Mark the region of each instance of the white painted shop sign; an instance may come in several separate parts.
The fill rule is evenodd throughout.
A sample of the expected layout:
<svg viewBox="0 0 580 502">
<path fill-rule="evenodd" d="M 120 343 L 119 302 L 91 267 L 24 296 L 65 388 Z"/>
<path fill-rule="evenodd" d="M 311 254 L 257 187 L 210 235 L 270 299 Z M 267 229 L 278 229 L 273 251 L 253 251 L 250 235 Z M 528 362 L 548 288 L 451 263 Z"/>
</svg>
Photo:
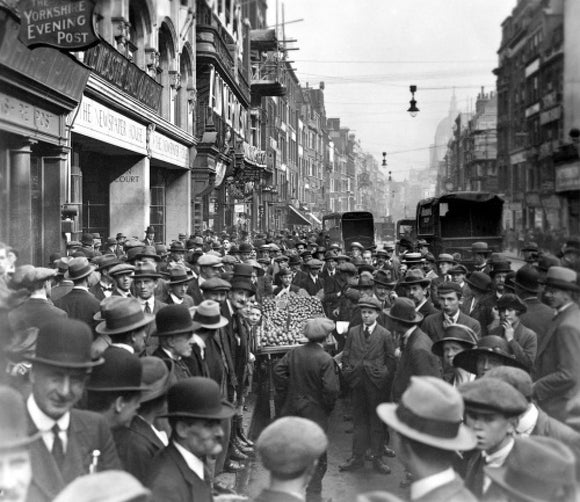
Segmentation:
<svg viewBox="0 0 580 502">
<path fill-rule="evenodd" d="M 184 145 L 156 131 L 151 134 L 150 143 L 150 149 L 152 157 L 177 166 L 188 168 L 189 166 L 189 149 Z"/>
<path fill-rule="evenodd" d="M 146 143 L 146 126 L 126 117 L 121 114 L 90 98 L 83 96 L 78 113 L 74 121 L 72 131 L 79 134 L 113 145 L 145 155 L 147 154 Z"/>
</svg>

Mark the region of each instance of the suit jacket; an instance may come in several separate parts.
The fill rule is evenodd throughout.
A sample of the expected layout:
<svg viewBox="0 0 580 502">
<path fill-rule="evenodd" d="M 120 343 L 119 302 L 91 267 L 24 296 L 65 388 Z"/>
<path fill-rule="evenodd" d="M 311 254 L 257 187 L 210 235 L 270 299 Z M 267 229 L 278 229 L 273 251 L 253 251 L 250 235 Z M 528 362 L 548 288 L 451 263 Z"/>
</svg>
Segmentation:
<svg viewBox="0 0 580 502">
<path fill-rule="evenodd" d="M 73 285 L 72 281 L 64 280 L 56 286 L 51 289 L 51 299 L 53 303 L 69 293 L 72 289 L 74 285 Z"/>
<path fill-rule="evenodd" d="M 517 360 L 526 366 L 529 370 L 533 369 L 535 362 L 537 350 L 537 335 L 534 331 L 524 326 L 520 321 L 514 330 L 514 338 L 509 344 Z M 505 338 L 503 328 L 500 326 L 491 330 L 490 335 L 494 335 Z"/>
<path fill-rule="evenodd" d="M 38 327 L 42 324 L 57 318 L 69 316 L 65 311 L 56 307 L 48 301 L 40 298 L 30 298 L 8 313 L 8 318 L 13 329 L 34 327 Z"/>
<path fill-rule="evenodd" d="M 148 483 L 154 457 L 158 453 L 166 447 L 154 432 L 151 427 L 144 419 L 137 415 L 132 421 L 129 427 L 118 428 L 113 431 L 113 435 L 119 456 L 124 469 L 135 477 L 144 485 Z"/>
<path fill-rule="evenodd" d="M 197 279 L 193 279 L 195 280 L 191 280 L 189 286 L 187 290 L 187 294 L 191 296 L 193 300 L 195 305 L 199 305 L 203 300 L 203 294 Z"/>
<path fill-rule="evenodd" d="M 89 287 L 89 291 L 99 302 L 103 300 L 106 296 L 100 282 L 97 283 L 90 288 Z"/>
<path fill-rule="evenodd" d="M 199 476 L 190 469 L 181 455 L 174 445 L 171 443 L 153 459 L 152 473 L 149 480 L 149 485 L 153 495 L 152 499 L 156 501 L 173 502 L 212 502 L 213 500 L 209 479 L 202 480 Z"/>
<path fill-rule="evenodd" d="M 396 363 L 394 353 L 394 345 L 391 332 L 377 324 L 368 341 L 365 338 L 363 325 L 359 325 L 349 329 L 347 336 L 342 359 L 344 379 L 352 388 L 356 388 L 368 380 L 379 389 L 384 389 L 386 396 L 390 394 L 388 387 L 394 373 Z"/>
<path fill-rule="evenodd" d="M 310 275 L 311 274 L 306 274 L 299 282 L 295 282 L 295 284 L 306 291 L 311 296 L 315 296 L 319 291 L 324 289 L 324 280 L 319 275 L 315 284 Z"/>
<path fill-rule="evenodd" d="M 444 317 L 443 311 L 430 315 L 424 319 L 421 325 L 421 329 L 428 334 L 432 341 L 435 342 L 444 337 L 445 333 L 443 325 Z M 481 327 L 478 321 L 460 311 L 457 323 L 469 327 L 476 333 L 479 338 L 481 337 Z"/>
<path fill-rule="evenodd" d="M 154 351 L 158 348 L 158 337 L 152 336 L 157 330 L 156 321 L 154 321 L 146 326 L 145 325 L 146 337 L 146 353 L 152 355 Z M 164 307 L 168 305 L 157 298 L 154 298 L 153 308 L 152 315 L 155 315 Z"/>
<path fill-rule="evenodd" d="M 310 342 L 286 353 L 274 368 L 274 380 L 277 397 L 277 408 L 283 416 L 295 415 L 313 420 L 325 430 L 327 430 L 329 416 L 335 405 L 340 389 L 338 369 L 334 360 L 318 343 Z"/>
<path fill-rule="evenodd" d="M 493 307 L 495 304 L 495 300 L 492 295 L 486 295 L 477 302 L 474 309 L 470 312 L 473 299 L 472 295 L 465 298 L 460 308 L 463 313 L 476 320 L 479 322 L 481 329 L 481 336 L 485 336 L 489 334 L 488 327 L 494 320 L 493 311 Z"/>
<path fill-rule="evenodd" d="M 109 427 L 104 418 L 94 412 L 75 409 L 71 410 L 70 425 L 67 433 L 68 439 L 62 473 L 56 464 L 52 455 L 40 437 L 30 445 L 30 453 L 32 472 L 32 480 L 27 497 L 28 502 L 51 502 L 64 487 L 78 477 L 89 473 L 89 467 L 92 461 L 92 452 L 96 450 L 100 451 L 97 470 L 101 471 L 113 469 L 120 469 L 121 465 Z M 37 433 L 37 429 L 29 416 L 29 434 Z"/>
<path fill-rule="evenodd" d="M 192 376 L 191 372 L 187 363 L 184 358 L 178 361 L 171 358 L 161 347 L 157 347 L 157 348 L 151 355 L 159 358 L 165 360 L 173 360 L 173 374 L 172 378 L 174 382 L 176 382 Z"/>
<path fill-rule="evenodd" d="M 303 502 L 303 499 L 291 494 L 282 492 L 275 491 L 268 489 L 264 489 L 259 493 L 257 497 L 253 499 L 256 502 Z"/>
<path fill-rule="evenodd" d="M 398 402 L 409 384 L 411 376 L 432 376 L 442 378 L 441 360 L 430 351 L 433 343 L 427 334 L 417 327 L 409 336 L 401 353 L 401 357 L 397 365 L 392 385 L 392 398 L 393 402 Z"/>
<path fill-rule="evenodd" d="M 183 299 L 182 305 L 184 305 L 188 308 L 193 307 L 195 304 L 193 299 L 190 295 L 186 294 L 185 295 Z M 167 294 L 162 300 L 164 302 L 168 305 L 172 305 L 175 304 L 171 295 Z"/>
<path fill-rule="evenodd" d="M 539 344 L 544 335 L 547 333 L 554 317 L 554 310 L 550 307 L 542 302 L 536 297 L 530 297 L 526 298 L 522 298 L 527 307 L 527 311 L 520 315 L 520 320 L 523 325 L 535 331 L 537 335 L 538 343 Z"/>
<path fill-rule="evenodd" d="M 67 294 L 55 302 L 55 306 L 65 311 L 70 318 L 83 321 L 92 328 L 95 324 L 93 317 L 100 309 L 100 302 L 89 292 L 83 289 L 73 289 Z"/>
<path fill-rule="evenodd" d="M 571 399 L 580 392 L 580 308 L 573 303 L 555 317 L 549 329 L 542 338 L 538 346 L 535 369 L 534 395 L 540 407 L 550 415 L 561 421 L 572 418 L 575 422 L 579 417 L 570 417 L 566 410 L 566 406 Z M 580 409 L 574 412 L 579 413 Z"/>
<path fill-rule="evenodd" d="M 425 318 L 430 315 L 439 312 L 439 311 L 434 305 L 432 301 L 428 299 L 421 307 L 418 311 Z"/>
</svg>

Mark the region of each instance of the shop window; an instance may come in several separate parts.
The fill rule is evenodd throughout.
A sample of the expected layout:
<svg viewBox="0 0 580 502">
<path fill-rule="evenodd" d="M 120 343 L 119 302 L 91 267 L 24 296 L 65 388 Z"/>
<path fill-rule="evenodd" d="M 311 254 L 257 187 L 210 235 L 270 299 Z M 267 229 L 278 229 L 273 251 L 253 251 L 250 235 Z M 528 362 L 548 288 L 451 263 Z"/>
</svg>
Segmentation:
<svg viewBox="0 0 580 502">
<path fill-rule="evenodd" d="M 150 225 L 155 228 L 155 235 L 157 240 L 164 241 L 165 239 L 166 217 L 166 187 L 167 183 L 163 174 L 165 170 L 151 167 L 151 178 L 150 193 L 151 197 L 150 212 Z"/>
<path fill-rule="evenodd" d="M 82 160 L 85 167 L 82 172 L 82 231 L 92 233 L 98 232 L 102 236 L 108 236 L 109 232 L 110 213 L 109 208 L 109 185 L 110 181 L 107 177 L 102 175 L 102 171 L 99 165 L 106 165 L 107 161 L 103 157 L 96 154 L 90 154 L 87 158 Z"/>
</svg>

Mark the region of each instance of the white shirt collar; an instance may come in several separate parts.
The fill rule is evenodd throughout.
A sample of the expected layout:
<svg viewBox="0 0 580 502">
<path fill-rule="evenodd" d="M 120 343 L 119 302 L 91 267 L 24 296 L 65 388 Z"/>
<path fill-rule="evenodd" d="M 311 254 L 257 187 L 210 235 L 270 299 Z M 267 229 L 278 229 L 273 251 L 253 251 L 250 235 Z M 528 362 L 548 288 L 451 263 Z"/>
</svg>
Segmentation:
<svg viewBox="0 0 580 502">
<path fill-rule="evenodd" d="M 449 483 L 455 479 L 456 475 L 453 469 L 450 466 L 450 468 L 412 483 L 410 487 L 410 496 L 411 500 L 418 500 L 439 487 Z"/>
<path fill-rule="evenodd" d="M 112 346 L 124 349 L 133 354 L 135 353 L 135 352 L 134 348 L 130 345 L 122 343 L 112 343 L 111 346 Z"/>
<path fill-rule="evenodd" d="M 415 308 L 415 311 L 418 312 L 423 305 L 426 304 L 427 300 L 427 298 L 425 298 L 420 302 L 422 303 L 418 304 Z"/>
<path fill-rule="evenodd" d="M 89 292 L 88 287 L 83 286 L 79 285 L 76 285 L 72 287 L 74 288 L 72 289 L 77 290 L 83 290 Z"/>
<path fill-rule="evenodd" d="M 502 467 L 510 453 L 515 443 L 512 437 L 509 442 L 503 447 L 499 450 L 490 455 L 486 454 L 486 452 L 481 452 L 487 466 L 495 468 Z M 483 485 L 483 493 L 487 492 L 491 484 L 491 480 L 488 476 L 484 474 Z"/>
<path fill-rule="evenodd" d="M 417 327 L 418 326 L 414 325 L 410 327 L 402 336 L 403 341 L 406 343 L 408 339 L 413 332 Z"/>
<path fill-rule="evenodd" d="M 179 361 L 181 358 L 176 356 L 169 350 L 164 347 L 161 347 L 162 350 L 173 360 Z"/>
<path fill-rule="evenodd" d="M 456 324 L 458 323 L 458 319 L 460 314 L 460 310 L 459 310 L 452 316 L 450 316 L 445 313 L 443 313 L 444 319 L 448 319 L 452 321 L 455 325 Z"/>
<path fill-rule="evenodd" d="M 184 300 L 179 298 L 172 293 L 170 293 L 170 296 L 173 302 L 173 303 L 178 305 L 182 304 Z"/>
<path fill-rule="evenodd" d="M 153 296 L 152 295 L 149 299 L 145 300 L 140 298 L 139 300 L 143 311 L 145 310 L 145 305 L 148 303 L 152 313 L 154 309 L 154 305 L 155 297 Z"/>
<path fill-rule="evenodd" d="M 38 430 L 42 434 L 42 438 L 50 453 L 54 440 L 54 436 L 52 429 L 56 423 L 61 431 L 59 435 L 63 443 L 63 446 L 66 452 L 67 441 L 67 437 L 66 433 L 70 425 L 70 412 L 67 412 L 56 421 L 44 413 L 38 406 L 32 394 L 28 398 L 26 403 L 29 414 L 34 424 Z"/>
<path fill-rule="evenodd" d="M 573 302 L 570 302 L 562 306 L 556 310 L 556 314 L 558 314 L 564 311 L 570 307 L 572 304 L 573 306 Z"/>
<path fill-rule="evenodd" d="M 196 344 L 200 349 L 200 352 L 202 359 L 205 359 L 204 354 L 205 354 L 206 344 L 204 340 L 198 335 L 195 332 L 192 337 L 192 343 Z"/>
<path fill-rule="evenodd" d="M 518 436 L 529 437 L 532 433 L 537 423 L 539 412 L 537 408 L 533 403 L 520 417 L 516 428 L 516 432 Z"/>
<path fill-rule="evenodd" d="M 190 470 L 194 472 L 200 479 L 204 480 L 205 477 L 204 466 L 203 462 L 199 458 L 175 441 L 172 441 L 173 445 L 175 446 L 177 450 L 182 456 Z"/>
<path fill-rule="evenodd" d="M 121 296 L 127 298 L 132 296 L 130 291 L 124 291 L 117 287 L 116 290 L 117 293 Z"/>
<path fill-rule="evenodd" d="M 363 324 L 363 332 L 365 328 L 366 329 L 368 330 L 370 334 L 372 334 L 377 325 L 377 321 L 375 321 L 372 325 L 368 326 L 367 326 Z"/>
</svg>

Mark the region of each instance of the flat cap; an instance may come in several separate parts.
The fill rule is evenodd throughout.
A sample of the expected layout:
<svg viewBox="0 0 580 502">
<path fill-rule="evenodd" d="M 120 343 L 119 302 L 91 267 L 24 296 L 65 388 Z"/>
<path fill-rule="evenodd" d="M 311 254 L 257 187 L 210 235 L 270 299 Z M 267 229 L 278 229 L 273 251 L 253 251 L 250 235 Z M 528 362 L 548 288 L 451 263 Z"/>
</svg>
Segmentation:
<svg viewBox="0 0 580 502">
<path fill-rule="evenodd" d="M 337 266 L 339 267 L 337 267 L 340 272 L 352 275 L 356 275 L 358 272 L 356 267 L 353 263 L 345 262 L 347 263 L 342 263 Z"/>
<path fill-rule="evenodd" d="M 120 264 L 113 266 L 109 271 L 109 275 L 112 276 L 127 274 L 130 274 L 134 272 L 135 268 L 135 267 L 129 264 L 125 263 L 120 263 Z"/>
<path fill-rule="evenodd" d="M 517 390 L 511 385 L 500 379 L 486 377 L 463 384 L 458 388 L 463 397 L 467 411 L 471 410 L 483 413 L 499 413 L 508 417 L 520 415 L 527 409 L 528 403 L 522 393 Z"/>
<path fill-rule="evenodd" d="M 313 259 L 309 261 L 304 265 L 310 268 L 314 268 L 318 269 L 322 268 L 323 264 L 323 262 L 317 259 Z"/>
<path fill-rule="evenodd" d="M 358 301 L 358 306 L 361 308 L 371 308 L 379 311 L 383 309 L 382 308 L 380 302 L 376 298 L 372 297 L 364 297 Z"/>
<path fill-rule="evenodd" d="M 462 294 L 462 290 L 460 286 L 460 285 L 454 282 L 447 281 L 438 286 L 438 294 L 445 294 L 453 292 L 457 293 L 460 297 Z"/>
<path fill-rule="evenodd" d="M 308 320 L 305 325 L 304 330 L 304 336 L 310 340 L 319 340 L 325 338 L 334 329 L 335 325 L 334 321 L 325 317 L 321 317 Z"/>
<path fill-rule="evenodd" d="M 532 379 L 529 373 L 519 368 L 507 366 L 498 366 L 487 371 L 482 378 L 496 378 L 505 382 L 513 386 L 517 390 L 529 401 L 531 401 L 533 393 L 533 386 Z"/>
<path fill-rule="evenodd" d="M 204 254 L 198 258 L 197 263 L 198 266 L 202 266 L 219 267 L 223 265 L 221 258 L 217 256 L 210 254 Z"/>
<path fill-rule="evenodd" d="M 200 286 L 201 291 L 229 291 L 231 288 L 231 284 L 227 281 L 217 277 L 216 277 L 205 280 Z"/>
<path fill-rule="evenodd" d="M 31 265 L 22 265 L 24 266 L 17 267 L 10 281 L 10 285 L 15 289 L 25 288 L 26 289 L 36 288 L 40 284 L 49 279 L 57 275 L 57 269 L 39 267 L 35 267 Z"/>
<path fill-rule="evenodd" d="M 462 264 L 457 264 L 448 272 L 452 275 L 458 274 L 462 274 L 466 275 L 468 274 L 468 270 L 466 266 Z"/>
<path fill-rule="evenodd" d="M 263 430 L 257 441 L 257 449 L 264 467 L 269 471 L 275 474 L 281 474 L 286 477 L 298 477 L 320 457 L 326 450 L 328 446 L 328 440 L 322 428 L 312 421 L 304 418 L 290 416 L 278 419 Z"/>
</svg>

